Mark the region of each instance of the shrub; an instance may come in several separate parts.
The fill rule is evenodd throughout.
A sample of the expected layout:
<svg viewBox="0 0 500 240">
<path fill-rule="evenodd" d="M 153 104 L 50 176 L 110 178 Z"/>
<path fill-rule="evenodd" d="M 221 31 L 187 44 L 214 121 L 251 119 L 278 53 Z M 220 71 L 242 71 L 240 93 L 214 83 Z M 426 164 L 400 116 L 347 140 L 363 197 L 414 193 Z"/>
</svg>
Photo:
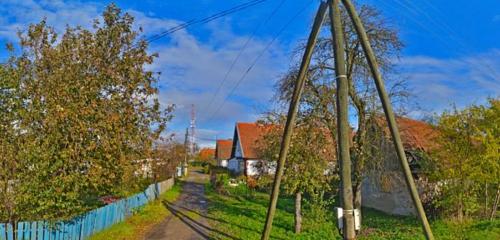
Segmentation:
<svg viewBox="0 0 500 240">
<path fill-rule="evenodd" d="M 224 172 L 218 173 L 215 171 L 211 171 L 211 175 L 210 182 L 213 188 L 217 193 L 227 195 L 228 193 L 226 189 L 226 185 L 227 187 L 229 183 L 229 174 Z"/>
<path fill-rule="evenodd" d="M 263 175 L 257 179 L 257 190 L 262 191 L 269 193 L 270 193 L 273 185 L 274 180 L 274 176 L 272 175 Z"/>
</svg>

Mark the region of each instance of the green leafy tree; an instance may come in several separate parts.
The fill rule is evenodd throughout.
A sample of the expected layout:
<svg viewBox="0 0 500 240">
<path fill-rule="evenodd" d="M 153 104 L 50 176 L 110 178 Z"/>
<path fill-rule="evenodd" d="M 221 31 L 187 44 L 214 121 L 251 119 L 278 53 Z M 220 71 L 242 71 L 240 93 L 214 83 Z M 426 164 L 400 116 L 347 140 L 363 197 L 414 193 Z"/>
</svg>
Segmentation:
<svg viewBox="0 0 500 240">
<path fill-rule="evenodd" d="M 16 204 L 21 196 L 13 189 L 18 179 L 19 172 L 26 168 L 25 167 L 19 157 L 21 150 L 22 139 L 23 135 L 18 126 L 19 115 L 22 108 L 22 101 L 19 95 L 19 84 L 12 77 L 17 73 L 12 69 L 7 68 L 9 67 L 0 66 L 0 155 L 0 204 L 0 221 L 4 220 L 13 223 L 17 218 L 20 210 Z"/>
<path fill-rule="evenodd" d="M 282 181 L 286 193 L 295 196 L 295 232 L 300 234 L 302 223 L 302 208 L 303 194 L 307 194 L 316 200 L 324 195 L 323 193 L 329 191 L 331 182 L 335 175 L 333 171 L 334 156 L 335 154 L 330 147 L 333 140 L 330 133 L 319 124 L 301 122 L 303 123 L 298 124 L 293 134 Z M 263 158 L 275 163 L 279 155 L 280 146 L 283 129 L 283 123 L 269 129 L 264 137 L 262 141 L 258 144 L 258 148 Z"/>
<path fill-rule="evenodd" d="M 155 153 L 156 157 L 153 166 L 153 173 L 158 181 L 164 180 L 170 178 L 175 174 L 176 168 L 180 163 L 184 162 L 187 158 L 187 152 L 184 144 L 176 142 L 171 139 L 163 141 L 157 145 Z"/>
<path fill-rule="evenodd" d="M 2 101 L 22 103 L 11 116 L 1 116 L 6 125 L 1 134 L 12 136 L 3 142 L 23 135 L 17 152 L 13 141 L 1 150 L 14 153 L 4 157 L 1 164 L 8 165 L 14 172 L 9 176 L 2 175 L 4 182 L 12 184 L 11 190 L 16 197 L 15 204 L 19 210 L 14 216 L 27 220 L 68 218 L 95 206 L 97 197 L 109 194 L 119 195 L 139 190 L 141 185 L 136 172 L 141 166 L 140 159 L 152 158 L 154 149 L 152 144 L 157 141 L 171 115 L 172 108 L 161 109 L 157 96 L 156 79 L 152 72 L 145 69 L 146 65 L 151 64 L 156 55 L 147 53 L 147 42 L 138 39 L 138 32 L 132 28 L 133 16 L 120 11 L 115 5 L 109 5 L 102 15 L 102 22 L 96 19 L 91 30 L 68 26 L 60 37 L 45 21 L 30 26 L 24 33 L 20 33 L 20 56 L 13 56 L 2 73 Z M 3 88 L 9 87 L 15 90 L 5 92 Z M 17 93 L 13 97 L 7 93 Z"/>
<path fill-rule="evenodd" d="M 472 216 L 479 216 L 482 211 L 484 217 L 493 217 L 498 206 L 500 170 L 500 154 L 499 150 L 500 142 L 498 137 L 500 133 L 500 101 L 491 99 L 487 106 L 472 106 L 462 110 L 454 109 L 443 113 L 438 119 L 439 139 L 439 148 L 434 152 L 430 174 L 435 181 L 439 181 L 442 185 L 442 196 L 436 200 L 437 205 L 443 208 L 445 213 L 461 221 Z"/>
</svg>

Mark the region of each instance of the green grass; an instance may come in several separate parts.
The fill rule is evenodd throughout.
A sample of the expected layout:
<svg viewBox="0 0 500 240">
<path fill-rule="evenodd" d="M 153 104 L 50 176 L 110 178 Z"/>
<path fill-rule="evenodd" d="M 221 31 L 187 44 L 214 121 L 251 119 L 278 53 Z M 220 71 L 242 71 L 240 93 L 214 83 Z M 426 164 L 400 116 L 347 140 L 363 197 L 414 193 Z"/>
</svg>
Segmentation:
<svg viewBox="0 0 500 240">
<path fill-rule="evenodd" d="M 162 194 L 159 199 L 148 204 L 143 207 L 139 208 L 135 214 L 124 221 L 116 224 L 111 227 L 110 228 L 93 235 L 89 240 L 106 240 L 113 239 L 128 240 L 143 239 L 146 233 L 155 225 L 159 223 L 170 214 L 161 201 L 167 201 L 172 202 L 181 194 L 181 188 L 180 184 L 175 184 L 172 189 Z"/>
<path fill-rule="evenodd" d="M 264 224 L 268 201 L 268 194 L 257 192 L 250 196 L 240 189 L 229 189 L 229 196 L 220 195 L 208 188 L 207 193 L 209 201 L 208 218 L 213 229 L 211 232 L 213 239 L 259 239 Z M 303 232 L 299 234 L 293 234 L 294 224 L 293 214 L 294 210 L 294 199 L 281 197 L 279 201 L 271 235 L 271 239 L 342 239 L 338 233 L 332 215 L 324 210 L 325 217 L 311 217 L 319 214 L 313 214 L 306 208 L 304 212 Z M 401 239 L 424 239 L 419 223 L 417 218 L 392 216 L 370 209 L 363 209 L 363 229 L 358 239 L 364 240 Z M 487 240 L 500 239 L 500 219 L 492 221 L 478 221 L 460 224 L 455 224 L 447 221 L 437 220 L 431 223 L 436 239 L 452 240 L 459 239 L 482 239 Z"/>
<path fill-rule="evenodd" d="M 207 193 L 209 201 L 208 217 L 211 227 L 216 229 L 211 232 L 214 239 L 260 239 L 260 235 L 264 224 L 268 201 L 268 195 L 263 193 L 257 192 L 253 193 L 253 197 L 246 197 L 243 191 L 230 190 L 231 196 L 226 196 L 220 195 L 208 188 Z M 294 216 L 293 215 L 294 203 L 293 199 L 287 198 L 280 198 L 273 224 L 273 229 L 271 235 L 271 239 L 334 239 L 339 237 L 333 221 L 323 221 L 320 223 L 312 221 L 308 218 L 304 218 L 303 227 L 304 232 L 298 235 L 293 233 Z"/>
<path fill-rule="evenodd" d="M 369 209 L 364 209 L 363 235 L 359 239 L 379 240 L 386 239 L 399 239 L 403 240 L 424 239 L 419 222 L 416 218 L 410 217 L 391 216 L 375 210 Z M 493 221 L 479 220 L 460 223 L 455 223 L 451 221 L 437 220 L 431 222 L 431 227 L 436 239 L 443 240 L 477 239 L 480 240 L 500 239 L 500 218 Z"/>
</svg>

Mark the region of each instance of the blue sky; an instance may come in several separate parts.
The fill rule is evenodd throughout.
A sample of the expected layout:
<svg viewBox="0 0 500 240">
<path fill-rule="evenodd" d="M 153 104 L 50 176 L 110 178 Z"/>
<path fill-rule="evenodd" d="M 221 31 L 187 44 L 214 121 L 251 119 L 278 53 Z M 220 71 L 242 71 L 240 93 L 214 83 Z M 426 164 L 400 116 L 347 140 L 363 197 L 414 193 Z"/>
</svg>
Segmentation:
<svg viewBox="0 0 500 240">
<path fill-rule="evenodd" d="M 273 85 L 282 73 L 288 68 L 292 51 L 296 45 L 307 37 L 313 16 L 319 0 L 269 0 L 254 7 L 203 25 L 197 25 L 175 33 L 151 44 L 151 51 L 158 52 L 160 56 L 150 68 L 162 72 L 160 79 L 160 98 L 163 104 L 177 104 L 174 121 L 169 125 L 169 130 L 181 136 L 189 123 L 190 104 L 196 104 L 198 135 L 202 146 L 214 143 L 205 139 L 231 137 L 235 121 L 253 121 L 266 109 L 273 94 Z M 402 76 L 408 79 L 408 84 L 415 96 L 413 100 L 419 103 L 420 108 L 412 111 L 411 116 L 420 117 L 431 112 L 439 112 L 453 104 L 460 106 L 483 102 L 487 96 L 496 97 L 500 96 L 500 2 L 496 0 L 470 1 L 461 0 L 360 0 L 356 2 L 377 6 L 390 24 L 397 28 L 405 45 L 397 64 Z M 111 1 L 30 1 L 0 0 L 0 44 L 4 45 L 8 41 L 16 43 L 15 32 L 26 28 L 29 23 L 37 22 L 44 17 L 58 31 L 63 31 L 66 24 L 90 27 L 91 23 Z M 136 17 L 137 25 L 143 27 L 145 36 L 150 36 L 186 21 L 202 18 L 244 2 L 233 0 L 220 1 L 210 0 L 156 1 L 152 0 L 132 1 L 112 1 Z M 246 41 L 250 41 L 222 86 L 217 90 L 233 61 Z M 280 29 L 298 12 L 301 12 L 283 31 L 265 52 L 266 47 Z M 252 69 L 236 88 L 237 83 L 250 65 L 261 53 L 262 55 Z M 265 22 L 277 6 L 281 6 L 272 18 Z M 0 59 L 5 59 L 5 51 L 0 51 Z M 248 40 L 253 31 L 257 31 L 254 37 Z"/>
</svg>

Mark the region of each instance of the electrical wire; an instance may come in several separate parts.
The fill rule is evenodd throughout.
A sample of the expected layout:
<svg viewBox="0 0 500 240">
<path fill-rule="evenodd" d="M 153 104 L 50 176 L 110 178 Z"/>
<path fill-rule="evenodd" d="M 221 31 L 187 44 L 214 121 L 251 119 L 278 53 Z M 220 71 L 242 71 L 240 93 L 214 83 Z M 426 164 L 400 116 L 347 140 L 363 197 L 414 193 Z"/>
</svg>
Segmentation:
<svg viewBox="0 0 500 240">
<path fill-rule="evenodd" d="M 151 36 L 145 40 L 149 43 L 160 39 L 175 32 L 196 24 L 202 24 L 207 23 L 214 20 L 231 14 L 251 7 L 267 1 L 268 0 L 254 0 L 243 4 L 241 4 L 214 14 L 210 16 L 198 20 L 194 19 L 187 22 L 180 24 L 158 34 Z"/>
<path fill-rule="evenodd" d="M 223 86 L 227 80 L 229 75 L 233 69 L 236 63 L 239 59 L 244 51 L 260 28 L 262 26 L 268 23 L 270 20 L 278 11 L 282 6 L 286 0 L 282 0 L 271 13 L 267 18 L 267 19 L 259 24 L 254 30 L 248 38 L 241 49 L 239 51 L 237 55 L 233 60 L 229 68 L 226 72 L 223 79 L 216 89 L 215 93 L 209 102 L 208 106 L 207 104 L 207 109 L 210 109 L 216 97 L 219 93 Z"/>
<path fill-rule="evenodd" d="M 224 100 L 210 117 L 206 122 L 212 121 L 215 116 L 222 108 L 225 104 L 229 98 L 235 91 L 248 74 L 253 68 L 261 57 L 265 54 L 270 47 L 286 28 L 309 6 L 310 6 L 313 1 L 311 1 L 308 3 L 293 15 L 288 21 L 275 35 L 268 43 L 265 47 L 254 60 L 240 78 L 235 85 L 231 90 Z"/>
<path fill-rule="evenodd" d="M 399 12 L 406 11 L 410 13 L 410 15 L 404 15 L 404 17 L 410 20 L 430 34 L 436 39 L 442 43 L 445 47 L 457 53 L 463 54 L 467 54 L 469 53 L 461 49 L 468 48 L 467 44 L 463 43 L 465 42 L 459 38 L 457 33 L 448 25 L 442 20 L 431 17 L 428 13 L 424 11 L 416 5 L 411 3 L 411 1 L 397 0 L 393 0 L 395 4 L 390 4 L 383 1 L 378 1 L 382 4 Z M 480 58 L 481 64 L 474 62 L 466 61 L 462 59 L 458 59 L 458 61 L 469 65 L 477 70 L 480 70 L 481 65 L 485 67 L 487 71 L 487 75 L 494 80 L 499 78 L 497 74 L 490 65 L 490 64 Z M 449 41 L 443 38 L 442 34 L 443 32 L 451 39 L 457 43 L 461 48 L 453 48 L 449 45 Z M 423 16 L 431 23 L 436 26 L 436 29 L 432 29 L 428 26 L 422 23 L 419 18 Z M 433 5 L 432 9 L 436 9 Z"/>
</svg>

